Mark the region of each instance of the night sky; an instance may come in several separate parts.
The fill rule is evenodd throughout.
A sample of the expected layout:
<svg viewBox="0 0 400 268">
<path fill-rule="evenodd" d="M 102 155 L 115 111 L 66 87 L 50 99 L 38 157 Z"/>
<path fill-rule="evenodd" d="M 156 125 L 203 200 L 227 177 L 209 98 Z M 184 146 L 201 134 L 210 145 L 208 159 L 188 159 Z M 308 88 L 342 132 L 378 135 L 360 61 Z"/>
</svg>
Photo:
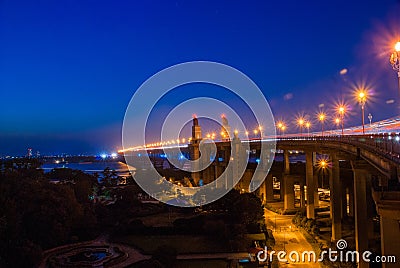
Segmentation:
<svg viewBox="0 0 400 268">
<path fill-rule="evenodd" d="M 95 154 L 115 151 L 121 147 L 121 128 L 125 110 L 136 89 L 153 74 L 174 64 L 197 60 L 215 61 L 232 66 L 248 75 L 263 91 L 276 118 L 291 123 L 299 112 L 314 116 L 322 103 L 327 114 L 331 112 L 334 106 L 343 96 L 352 111 L 346 120 L 348 126 L 360 124 L 359 108 L 351 96 L 352 85 L 364 83 L 371 87 L 371 98 L 366 107 L 366 114 L 372 113 L 374 121 L 399 115 L 397 78 L 388 61 L 391 46 L 400 38 L 400 2 L 395 0 L 369 1 L 124 1 L 32 1 L 2 0 L 0 4 L 0 155 L 24 155 L 28 146 L 44 154 L 63 153 L 80 154 Z M 339 74 L 345 67 L 349 71 L 344 75 Z M 289 125 L 289 132 L 298 130 Z"/>
</svg>

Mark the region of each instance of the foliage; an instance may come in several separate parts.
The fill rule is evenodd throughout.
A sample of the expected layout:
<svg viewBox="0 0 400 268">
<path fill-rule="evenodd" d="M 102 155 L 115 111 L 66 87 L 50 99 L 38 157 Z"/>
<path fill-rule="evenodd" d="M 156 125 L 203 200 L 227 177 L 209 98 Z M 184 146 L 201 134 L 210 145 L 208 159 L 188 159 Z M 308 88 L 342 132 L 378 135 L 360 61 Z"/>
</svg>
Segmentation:
<svg viewBox="0 0 400 268">
<path fill-rule="evenodd" d="M 34 168 L 22 168 L 18 169 L 8 169 L 0 175 L 0 241 L 0 266 L 27 267 L 34 267 L 40 259 L 42 250 L 70 242 L 74 237 L 78 239 L 87 239 L 97 234 L 92 228 L 97 221 L 87 195 L 91 185 L 91 177 L 81 172 L 75 172 L 66 169 L 48 174 Z M 65 183 L 58 184 L 51 183 L 49 179 L 56 177 Z"/>
</svg>

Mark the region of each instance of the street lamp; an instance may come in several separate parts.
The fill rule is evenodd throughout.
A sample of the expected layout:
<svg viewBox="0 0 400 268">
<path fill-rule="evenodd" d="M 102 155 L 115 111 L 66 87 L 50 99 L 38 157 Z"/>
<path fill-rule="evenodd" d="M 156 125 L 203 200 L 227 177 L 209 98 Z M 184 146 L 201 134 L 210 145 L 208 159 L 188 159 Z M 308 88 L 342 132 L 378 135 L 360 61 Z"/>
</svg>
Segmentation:
<svg viewBox="0 0 400 268">
<path fill-rule="evenodd" d="M 336 117 L 335 120 L 336 127 L 339 128 L 340 120 L 340 118 L 338 117 Z"/>
<path fill-rule="evenodd" d="M 340 115 L 341 119 L 340 122 L 341 120 L 342 130 L 342 137 L 344 134 L 344 122 L 345 106 L 343 105 L 339 105 L 338 110 L 339 115 Z"/>
<path fill-rule="evenodd" d="M 392 66 L 393 70 L 394 70 L 397 72 L 398 76 L 398 88 L 400 91 L 400 41 L 399 41 L 395 44 L 394 49 L 394 50 L 390 57 L 390 62 Z"/>
<path fill-rule="evenodd" d="M 256 129 L 253 130 L 254 136 L 256 138 L 257 138 L 258 130 Z"/>
<path fill-rule="evenodd" d="M 300 129 L 300 133 L 302 137 L 302 132 L 303 126 L 305 122 L 303 118 L 299 118 L 297 122 Z"/>
<path fill-rule="evenodd" d="M 280 120 L 277 124 L 277 126 L 279 130 L 279 134 L 281 135 L 283 133 L 281 133 L 283 125 L 283 124 Z"/>
<path fill-rule="evenodd" d="M 310 136 L 310 132 L 309 132 L 311 124 L 309 123 L 311 122 L 306 122 L 305 124 L 308 131 L 308 138 Z"/>
<path fill-rule="evenodd" d="M 366 90 L 362 89 L 361 89 L 356 92 L 356 93 L 358 100 L 359 103 L 361 107 L 362 113 L 362 122 L 363 134 L 365 134 L 365 124 L 364 120 L 365 120 L 364 112 L 365 108 L 365 104 L 367 100 L 367 94 Z"/>
<path fill-rule="evenodd" d="M 326 115 L 322 112 L 318 114 L 318 119 L 321 123 L 321 135 L 323 138 L 324 134 L 324 120 L 326 119 Z"/>
<path fill-rule="evenodd" d="M 369 113 L 368 117 L 370 124 L 370 129 L 372 126 L 372 115 L 373 114 Z"/>
<path fill-rule="evenodd" d="M 326 161 L 322 159 L 319 163 L 319 165 L 322 170 L 322 181 L 321 185 L 322 183 L 321 187 L 324 188 L 324 174 L 325 168 L 326 168 L 328 164 L 327 161 Z"/>
<path fill-rule="evenodd" d="M 282 136 L 286 135 L 285 134 L 285 132 L 286 126 L 284 125 L 283 124 L 281 128 L 282 132 Z"/>
</svg>

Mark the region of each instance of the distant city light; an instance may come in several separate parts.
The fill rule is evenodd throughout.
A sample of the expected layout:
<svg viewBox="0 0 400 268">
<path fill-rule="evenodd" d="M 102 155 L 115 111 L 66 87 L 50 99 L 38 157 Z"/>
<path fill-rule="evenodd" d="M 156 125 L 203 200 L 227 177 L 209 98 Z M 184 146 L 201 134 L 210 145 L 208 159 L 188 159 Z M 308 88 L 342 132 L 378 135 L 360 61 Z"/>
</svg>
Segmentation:
<svg viewBox="0 0 400 268">
<path fill-rule="evenodd" d="M 116 158 L 117 157 L 117 153 L 112 153 L 111 156 L 112 158 Z"/>
<path fill-rule="evenodd" d="M 100 155 L 101 158 L 104 159 L 108 156 L 107 155 L 103 153 L 103 154 Z"/>
</svg>

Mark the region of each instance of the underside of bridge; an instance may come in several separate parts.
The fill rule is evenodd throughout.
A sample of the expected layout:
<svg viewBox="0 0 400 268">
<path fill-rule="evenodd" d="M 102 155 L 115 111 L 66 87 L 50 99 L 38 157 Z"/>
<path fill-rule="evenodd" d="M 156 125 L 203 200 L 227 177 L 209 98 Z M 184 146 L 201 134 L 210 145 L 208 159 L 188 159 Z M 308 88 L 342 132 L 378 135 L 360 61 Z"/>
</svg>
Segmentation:
<svg viewBox="0 0 400 268">
<path fill-rule="evenodd" d="M 283 160 L 280 164 L 276 161 L 264 174 L 264 181 L 257 193 L 264 203 L 275 202 L 274 183 L 280 181 L 280 192 L 279 199 L 283 200 L 284 208 L 283 213 L 291 213 L 305 209 L 307 217 L 314 219 L 316 215 L 316 210 L 319 206 L 319 195 L 318 190 L 324 182 L 329 185 L 330 201 L 331 235 L 331 241 L 335 242 L 342 238 L 342 228 L 343 220 L 349 217 L 354 219 L 355 247 L 358 252 L 367 251 L 374 236 L 373 218 L 377 211 L 380 219 L 381 255 L 393 255 L 400 259 L 400 225 L 400 196 L 390 192 L 389 185 L 399 185 L 397 170 L 398 164 L 374 152 L 350 143 L 335 140 L 277 140 L 277 151 L 282 152 Z M 212 181 L 223 175 L 230 161 L 238 157 L 237 152 L 231 151 L 230 142 L 222 142 L 217 144 L 217 151 L 215 159 L 209 167 L 195 175 L 207 183 Z M 264 165 L 268 159 L 260 160 L 260 142 L 250 142 L 247 154 L 250 159 L 258 159 L 255 163 L 249 162 L 239 181 L 235 187 L 242 192 L 248 191 L 255 170 L 258 165 Z M 316 154 L 325 156 L 329 164 L 324 170 L 325 179 L 320 177 L 321 170 L 317 167 Z M 305 163 L 290 163 L 290 151 L 302 152 L 305 157 Z M 295 191 L 296 186 L 299 191 L 299 204 L 297 207 Z M 383 267 L 396 267 L 396 263 L 382 263 Z M 361 261 L 358 267 L 369 267 L 369 263 Z M 189 146 L 189 150 L 198 150 L 197 146 Z M 207 149 L 201 153 L 207 153 Z M 225 178 L 228 182 L 231 178 Z"/>
</svg>

